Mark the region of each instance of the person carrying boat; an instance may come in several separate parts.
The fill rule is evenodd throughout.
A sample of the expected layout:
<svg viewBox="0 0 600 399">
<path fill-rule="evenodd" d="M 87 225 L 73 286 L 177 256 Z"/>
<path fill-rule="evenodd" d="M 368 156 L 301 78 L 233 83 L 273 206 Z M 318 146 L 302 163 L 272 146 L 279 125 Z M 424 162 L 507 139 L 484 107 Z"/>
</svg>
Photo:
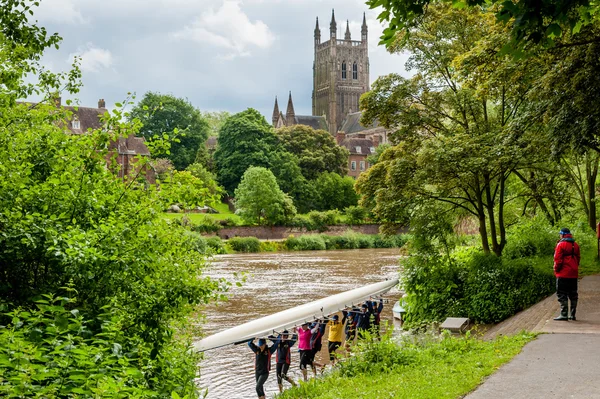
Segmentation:
<svg viewBox="0 0 600 399">
<path fill-rule="evenodd" d="M 312 365 L 313 372 L 316 377 L 316 366 L 320 367 L 322 369 L 324 366 L 324 364 L 317 363 L 315 360 L 316 354 L 320 352 L 322 348 L 322 338 L 325 332 L 326 326 L 327 323 L 321 320 L 317 320 L 313 325 L 313 330 L 310 342 L 312 350 L 311 349 Z"/>
<path fill-rule="evenodd" d="M 259 399 L 265 399 L 264 384 L 268 378 L 271 367 L 271 356 L 277 349 L 279 341 L 276 341 L 272 346 L 268 347 L 265 339 L 260 338 L 255 346 L 254 339 L 248 341 L 248 345 L 255 354 L 255 367 L 256 391 Z"/>
<path fill-rule="evenodd" d="M 339 322 L 339 317 L 337 314 L 332 316 L 331 322 L 329 326 L 328 345 L 329 358 L 332 365 L 335 364 L 335 360 L 336 358 L 335 354 L 336 350 L 340 347 L 342 342 L 344 330 L 344 326 L 347 317 L 347 313 L 343 313 L 343 318 L 341 322 Z"/>
<path fill-rule="evenodd" d="M 380 330 L 381 313 L 384 307 L 383 298 L 380 298 L 379 304 L 378 305 L 376 301 L 372 301 L 371 303 L 373 311 L 372 318 L 372 327 L 376 335 L 379 336 Z"/>
<path fill-rule="evenodd" d="M 296 338 L 289 339 L 288 331 L 285 329 L 278 339 L 278 346 L 276 356 L 276 369 L 278 385 L 280 394 L 283 390 L 283 380 L 288 381 L 292 386 L 296 386 L 296 383 L 287 375 L 291 361 L 291 348 L 296 342 Z"/>
<path fill-rule="evenodd" d="M 348 319 L 344 329 L 345 335 L 345 346 L 347 351 L 349 352 L 351 343 L 353 343 L 356 336 L 356 316 L 359 309 L 353 309 L 350 311 L 343 311 L 343 317 Z"/>
<path fill-rule="evenodd" d="M 372 323 L 373 311 L 373 307 L 371 301 L 368 301 L 361 306 L 361 312 L 355 316 L 356 320 L 356 327 L 359 338 L 363 338 L 366 332 L 371 329 Z"/>
<path fill-rule="evenodd" d="M 298 338 L 298 346 L 300 354 L 300 369 L 303 375 L 304 381 L 307 381 L 307 368 L 310 364 L 310 366 L 316 374 L 313 363 L 311 354 L 312 356 L 311 338 L 313 331 L 316 331 L 317 327 L 311 330 L 308 323 L 303 323 L 301 328 L 297 330 Z"/>
</svg>

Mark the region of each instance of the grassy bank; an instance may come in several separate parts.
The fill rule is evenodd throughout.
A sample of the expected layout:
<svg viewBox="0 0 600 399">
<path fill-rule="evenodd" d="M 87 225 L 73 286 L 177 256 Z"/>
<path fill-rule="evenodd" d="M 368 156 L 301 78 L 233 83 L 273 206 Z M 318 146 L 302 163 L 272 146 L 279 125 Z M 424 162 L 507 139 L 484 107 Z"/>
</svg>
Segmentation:
<svg viewBox="0 0 600 399">
<path fill-rule="evenodd" d="M 314 234 L 297 237 L 291 236 L 281 241 L 262 241 L 254 237 L 235 237 L 226 241 L 216 237 L 204 237 L 197 233 L 190 232 L 196 242 L 196 246 L 201 253 L 210 251 L 217 254 L 232 253 L 247 253 L 315 250 L 331 250 L 377 248 L 401 248 L 408 240 L 409 235 L 384 236 L 363 234 L 350 231 L 340 236 L 330 236 L 323 234 Z"/>
<path fill-rule="evenodd" d="M 401 346 L 385 339 L 364 348 L 355 356 L 339 365 L 338 369 L 321 379 L 313 379 L 276 397 L 282 399 L 305 399 L 318 398 L 327 399 L 350 398 L 402 398 L 419 399 L 458 398 L 473 390 L 488 376 L 519 353 L 524 345 L 533 339 L 535 335 L 523 333 L 512 337 L 502 337 L 489 343 L 472 337 L 460 338 L 445 336 L 440 340 L 432 340 L 416 343 L 406 343 Z"/>
</svg>

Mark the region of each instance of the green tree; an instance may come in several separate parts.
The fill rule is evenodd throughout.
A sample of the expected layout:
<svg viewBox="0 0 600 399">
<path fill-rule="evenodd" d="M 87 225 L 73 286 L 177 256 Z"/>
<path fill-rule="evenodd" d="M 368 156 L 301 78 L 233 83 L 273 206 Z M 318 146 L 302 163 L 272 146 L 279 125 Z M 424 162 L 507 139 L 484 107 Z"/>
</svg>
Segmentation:
<svg viewBox="0 0 600 399">
<path fill-rule="evenodd" d="M 35 299 L 47 294 L 58 294 L 63 286 L 78 292 L 78 312 L 87 319 L 85 335 L 74 337 L 82 330 L 66 331 L 70 322 L 63 316 L 44 321 L 53 331 L 27 333 L 27 339 L 33 340 L 48 332 L 75 341 L 103 333 L 103 314 L 117 320 L 119 340 L 111 343 L 113 350 L 134 361 L 136 380 L 123 381 L 167 397 L 174 391 L 183 395 L 197 393 L 194 379 L 198 357 L 190 353 L 185 331 L 175 329 L 196 305 L 216 299 L 225 287 L 222 282 L 203 277 L 204 257 L 196 251 L 193 240 L 182 227 L 172 224 L 161 216 L 166 199 L 161 192 L 141 179 L 122 180 L 107 167 L 107 159 L 113 164 L 117 155 L 109 150 L 112 143 L 137 132 L 138 124 L 124 121 L 128 118 L 120 107 L 103 119 L 103 127 L 87 135 L 71 135 L 62 130 L 63 121 L 70 118 L 69 112 L 55 106 L 50 94 L 65 88 L 72 93 L 80 86 L 78 69 L 57 75 L 44 70 L 38 63 L 46 48 L 60 44 L 58 36 L 47 36 L 46 31 L 31 24 L 26 18 L 34 2 L 8 1 L 0 7 L 0 137 L 0 280 L 0 308 L 12 307 L 36 311 Z M 39 104 L 31 105 L 13 100 L 32 92 L 47 96 Z M 51 350 L 65 350 L 64 362 L 82 355 L 70 351 L 68 344 Z M 77 369 L 63 373 L 60 378 L 74 380 L 86 374 Z M 141 174 L 149 161 L 141 156 L 136 165 Z M 43 342 L 29 345 L 31 353 L 42 354 L 35 347 Z M 81 346 L 83 352 L 94 355 L 97 351 Z M 7 315 L 1 314 L 0 324 L 7 325 Z M 86 365 L 93 369 L 95 363 L 88 358 Z M 20 329 L 23 324 L 15 323 L 9 328 Z M 13 379 L 9 384 L 19 384 L 22 380 Z M 68 314 L 78 317 L 71 307 Z"/>
<path fill-rule="evenodd" d="M 355 180 L 347 175 L 343 177 L 336 173 L 325 172 L 321 174 L 314 180 L 310 182 L 316 194 L 315 206 L 316 210 L 331 210 L 335 209 L 342 210 L 350 206 L 358 205 L 358 196 L 354 189 Z"/>
<path fill-rule="evenodd" d="M 235 192 L 237 212 L 243 220 L 249 223 L 255 223 L 259 225 L 273 225 L 287 221 L 295 216 L 296 210 L 290 197 L 283 192 L 279 187 L 275 177 L 271 171 L 262 167 L 250 167 L 244 174 L 240 183 Z"/>
<path fill-rule="evenodd" d="M 412 29 L 407 40 L 397 39 L 395 50 L 411 52 L 407 66 L 418 71 L 410 80 L 394 74 L 378 79 L 373 86 L 373 90 L 361 99 L 364 123 L 370 123 L 377 119 L 386 127 L 400 126 L 392 138 L 396 146 L 384 152 L 376 165 L 359 178 L 358 192 L 366 198 L 361 203 L 366 206 L 376 205 L 372 211 L 383 221 L 403 220 L 429 208 L 432 201 L 449 205 L 452 212 L 468 212 L 478 221 L 483 250 L 500 255 L 506 243 L 506 217 L 516 218 L 515 213 L 508 213 L 507 205 L 512 201 L 509 183 L 513 172 L 526 165 L 530 167 L 534 160 L 528 156 L 537 152 L 529 135 L 530 131 L 512 131 L 511 124 L 520 114 L 521 107 L 538 72 L 536 59 L 518 62 L 511 58 L 491 56 L 487 49 L 503 42 L 507 36 L 505 28 L 496 22 L 493 14 L 474 10 L 458 10 L 446 5 L 432 5 L 423 19 Z M 383 179 L 376 183 L 369 181 L 376 178 Z"/>
<path fill-rule="evenodd" d="M 129 115 L 129 120 L 138 119 L 142 124 L 139 134 L 143 136 L 149 141 L 165 138 L 173 138 L 169 153 L 154 153 L 153 156 L 158 156 L 170 159 L 177 170 L 183 170 L 195 161 L 199 150 L 206 151 L 205 143 L 209 133 L 209 125 L 200 112 L 188 100 L 181 98 L 177 98 L 173 95 L 147 92 L 142 100 L 134 107 Z"/>
<path fill-rule="evenodd" d="M 277 148 L 277 139 L 271 126 L 259 112 L 253 109 L 249 109 L 232 116 L 225 121 L 219 133 L 219 141 L 214 156 L 218 180 L 227 192 L 231 196 L 240 182 L 243 175 L 250 166 L 260 166 L 270 168 L 273 155 Z"/>
<path fill-rule="evenodd" d="M 196 176 L 201 175 L 200 164 L 192 164 L 197 166 L 190 170 L 180 171 L 175 171 L 166 178 L 161 184 L 161 194 L 167 200 L 169 204 L 179 204 L 185 211 L 189 211 L 199 206 L 210 205 L 214 206 L 220 197 L 220 191 L 214 180 L 204 180 Z"/>
<path fill-rule="evenodd" d="M 377 19 L 387 22 L 388 26 L 384 30 L 381 42 L 391 46 L 395 38 L 396 34 L 401 31 L 409 30 L 418 25 L 431 6 L 438 4 L 451 4 L 458 9 L 468 7 L 479 10 L 484 9 L 490 9 L 494 11 L 497 19 L 508 24 L 511 30 L 511 40 L 506 42 L 511 48 L 523 48 L 529 43 L 543 43 L 550 47 L 554 45 L 555 39 L 566 33 L 578 33 L 582 27 L 597 23 L 600 16 L 600 7 L 598 3 L 588 0 L 518 0 L 512 1 L 492 0 L 367 0 L 367 4 L 372 8 L 383 8 Z M 588 42 L 582 38 L 583 43 Z"/>
<path fill-rule="evenodd" d="M 207 122 L 209 126 L 209 136 L 218 136 L 221 128 L 227 119 L 233 115 L 229 112 L 225 111 L 217 111 L 213 112 L 203 112 L 202 115 Z"/>
<path fill-rule="evenodd" d="M 216 176 L 207 169 L 201 164 L 196 163 L 189 165 L 185 170 L 188 171 L 195 177 L 199 179 L 210 194 L 215 199 L 219 198 L 224 192 L 222 188 L 218 184 L 216 180 Z"/>
<path fill-rule="evenodd" d="M 346 148 L 338 146 L 331 134 L 324 130 L 315 130 L 309 126 L 301 125 L 294 125 L 294 126 L 278 129 L 276 132 L 283 147 L 286 151 L 296 156 L 303 175 L 308 180 L 313 180 L 322 173 L 327 172 L 334 172 L 344 177 L 347 173 L 347 169 L 349 152 Z"/>
</svg>

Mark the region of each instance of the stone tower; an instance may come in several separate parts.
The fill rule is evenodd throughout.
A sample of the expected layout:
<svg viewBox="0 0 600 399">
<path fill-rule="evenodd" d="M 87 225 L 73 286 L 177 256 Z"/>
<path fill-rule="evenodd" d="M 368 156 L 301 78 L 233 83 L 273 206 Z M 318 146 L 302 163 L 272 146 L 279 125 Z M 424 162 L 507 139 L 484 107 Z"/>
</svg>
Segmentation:
<svg viewBox="0 0 600 399">
<path fill-rule="evenodd" d="M 330 39 L 322 44 L 318 18 L 314 34 L 313 94 L 312 95 L 312 112 L 314 116 L 326 116 L 330 133 L 335 135 L 341 126 L 343 120 L 348 114 L 359 110 L 359 99 L 362 94 L 370 90 L 369 75 L 368 40 L 368 31 L 365 14 L 363 18 L 360 41 L 352 40 L 348 20 L 343 41 L 337 38 L 337 24 L 333 10 L 330 25 Z"/>
</svg>

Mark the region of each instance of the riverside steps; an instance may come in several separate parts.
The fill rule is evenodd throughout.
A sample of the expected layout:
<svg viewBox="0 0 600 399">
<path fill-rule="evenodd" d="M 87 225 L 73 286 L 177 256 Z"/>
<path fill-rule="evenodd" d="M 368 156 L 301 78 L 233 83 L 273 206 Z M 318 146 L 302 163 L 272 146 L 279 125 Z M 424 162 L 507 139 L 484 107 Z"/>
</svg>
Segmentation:
<svg viewBox="0 0 600 399">
<path fill-rule="evenodd" d="M 501 368 L 465 398 L 469 399 L 498 398 L 532 399 L 536 398 L 568 398 L 581 399 L 600 398 L 600 381 L 598 377 L 600 365 L 600 275 L 583 277 L 579 282 L 579 301 L 577 311 L 577 321 L 554 321 L 553 319 L 559 312 L 559 306 L 555 295 L 549 297 L 492 328 L 484 335 L 484 339 L 492 339 L 500 335 L 511 335 L 523 330 L 542 333 L 536 339 L 525 346 L 520 354 Z"/>
</svg>

